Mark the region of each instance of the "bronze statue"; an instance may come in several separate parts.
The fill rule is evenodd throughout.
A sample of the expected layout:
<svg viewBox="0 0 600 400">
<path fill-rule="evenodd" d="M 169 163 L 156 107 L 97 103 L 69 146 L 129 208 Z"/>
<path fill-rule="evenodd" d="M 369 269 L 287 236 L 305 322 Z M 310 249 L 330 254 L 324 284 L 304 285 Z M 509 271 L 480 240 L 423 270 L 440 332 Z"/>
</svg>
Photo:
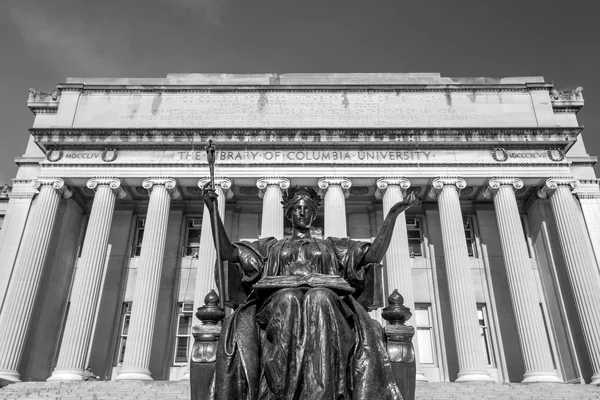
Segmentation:
<svg viewBox="0 0 600 400">
<path fill-rule="evenodd" d="M 391 208 L 377 236 L 372 243 L 354 241 L 347 238 L 313 238 L 309 232 L 321 200 L 312 188 L 297 188 L 286 193 L 283 203 L 286 217 L 293 223 L 292 237 L 279 240 L 271 237 L 251 242 L 231 243 L 216 209 L 217 194 L 211 189 L 205 189 L 204 200 L 214 225 L 213 233 L 222 260 L 235 264 L 241 272 L 243 282 L 253 289 L 246 302 L 235 309 L 234 313 L 224 321 L 218 346 L 212 395 L 215 400 L 236 399 L 244 400 L 307 399 L 403 399 L 394 378 L 384 343 L 381 327 L 355 298 L 362 291 L 367 271 L 382 261 L 390 242 L 396 219 L 402 212 L 418 202 L 412 193 Z"/>
</svg>

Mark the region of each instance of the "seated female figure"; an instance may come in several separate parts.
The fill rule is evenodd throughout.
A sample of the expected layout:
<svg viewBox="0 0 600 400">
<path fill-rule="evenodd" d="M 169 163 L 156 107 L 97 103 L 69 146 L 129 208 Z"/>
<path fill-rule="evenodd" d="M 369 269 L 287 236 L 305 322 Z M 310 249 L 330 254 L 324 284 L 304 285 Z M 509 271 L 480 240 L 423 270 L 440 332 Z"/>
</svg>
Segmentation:
<svg viewBox="0 0 600 400">
<path fill-rule="evenodd" d="M 372 264 L 381 262 L 389 244 L 397 216 L 418 201 L 412 194 L 390 210 L 379 233 L 372 244 L 343 238 L 311 238 L 310 230 L 321 200 L 311 188 L 298 188 L 285 195 L 283 203 L 286 217 L 293 223 L 292 237 L 284 239 L 266 238 L 253 242 L 231 243 L 213 206 L 217 196 L 213 191 L 207 189 L 204 199 L 212 219 L 218 226 L 221 259 L 238 264 L 246 284 L 252 285 L 253 290 L 247 302 L 236 309 L 233 315 L 225 321 L 220 340 L 214 386 L 214 399 L 266 400 L 373 399 L 402 399 L 394 379 L 383 341 L 381 332 L 365 310 L 351 294 L 356 289 L 361 290 L 366 271 Z"/>
</svg>

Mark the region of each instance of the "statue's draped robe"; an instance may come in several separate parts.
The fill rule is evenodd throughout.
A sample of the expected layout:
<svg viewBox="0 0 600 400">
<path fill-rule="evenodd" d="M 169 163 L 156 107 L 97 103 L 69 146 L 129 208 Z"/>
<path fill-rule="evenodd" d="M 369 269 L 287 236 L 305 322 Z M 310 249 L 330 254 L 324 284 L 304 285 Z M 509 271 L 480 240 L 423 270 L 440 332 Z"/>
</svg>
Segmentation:
<svg viewBox="0 0 600 400">
<path fill-rule="evenodd" d="M 237 308 L 233 315 L 225 320 L 219 345 L 214 386 L 214 398 L 218 400 L 321 400 L 361 400 L 366 399 L 393 400 L 402 398 L 395 382 L 383 340 L 381 327 L 352 296 L 341 296 L 326 288 L 287 288 L 269 292 L 252 293 L 246 303 Z M 363 261 L 370 244 L 346 239 L 284 239 L 266 238 L 253 242 L 234 243 L 239 259 L 244 282 L 251 285 L 264 276 L 294 275 L 312 273 L 341 276 L 360 292 L 368 265 Z"/>
</svg>

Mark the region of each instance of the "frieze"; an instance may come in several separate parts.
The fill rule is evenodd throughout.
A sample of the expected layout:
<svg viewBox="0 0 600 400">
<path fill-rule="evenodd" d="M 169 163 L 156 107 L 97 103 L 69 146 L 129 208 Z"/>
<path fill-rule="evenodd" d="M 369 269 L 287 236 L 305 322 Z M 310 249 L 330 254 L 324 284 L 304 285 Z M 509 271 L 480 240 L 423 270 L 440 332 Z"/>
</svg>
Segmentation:
<svg viewBox="0 0 600 400">
<path fill-rule="evenodd" d="M 299 149 L 261 149 L 235 150 L 224 149 L 216 151 L 216 163 L 225 166 L 258 166 L 265 165 L 270 166 L 311 165 L 320 166 L 333 165 L 337 166 L 396 165 L 448 166 L 453 164 L 482 166 L 499 164 L 514 165 L 567 164 L 564 153 L 561 149 L 511 149 L 497 148 L 492 150 L 484 149 L 459 149 L 455 150 L 423 149 L 398 149 L 394 150 L 372 149 Z M 150 150 L 138 151 L 132 150 L 112 151 L 112 160 L 119 158 L 119 163 L 111 162 L 109 158 L 102 163 L 102 154 L 98 151 L 63 150 L 48 152 L 47 161 L 40 163 L 44 166 L 58 165 L 63 166 L 96 166 L 134 167 L 138 166 L 149 167 L 163 166 L 168 167 L 198 167 L 206 165 L 206 152 L 202 150 L 192 151 L 162 150 Z"/>
</svg>

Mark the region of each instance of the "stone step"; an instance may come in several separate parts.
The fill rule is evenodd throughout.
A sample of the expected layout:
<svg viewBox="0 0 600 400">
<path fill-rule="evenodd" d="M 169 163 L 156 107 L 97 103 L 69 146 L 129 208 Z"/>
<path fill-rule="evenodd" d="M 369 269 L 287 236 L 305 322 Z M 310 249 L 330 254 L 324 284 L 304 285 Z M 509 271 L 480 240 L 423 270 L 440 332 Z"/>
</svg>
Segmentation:
<svg viewBox="0 0 600 400">
<path fill-rule="evenodd" d="M 114 382 L 99 381 L 95 382 L 26 382 L 8 385 L 0 390 L 0 399 L 5 400 L 21 399 L 28 400 L 42 400 L 46 399 L 61 400 L 140 400 L 147 399 L 188 400 L 190 396 L 189 382 L 170 382 L 164 381 L 142 382 Z M 559 400 L 573 399 L 578 400 L 600 400 L 600 388 L 596 386 L 569 384 L 501 384 L 479 383 L 460 384 L 454 383 L 427 383 L 417 382 L 416 400 L 519 400 L 523 399 L 538 400 L 554 399 Z"/>
</svg>

